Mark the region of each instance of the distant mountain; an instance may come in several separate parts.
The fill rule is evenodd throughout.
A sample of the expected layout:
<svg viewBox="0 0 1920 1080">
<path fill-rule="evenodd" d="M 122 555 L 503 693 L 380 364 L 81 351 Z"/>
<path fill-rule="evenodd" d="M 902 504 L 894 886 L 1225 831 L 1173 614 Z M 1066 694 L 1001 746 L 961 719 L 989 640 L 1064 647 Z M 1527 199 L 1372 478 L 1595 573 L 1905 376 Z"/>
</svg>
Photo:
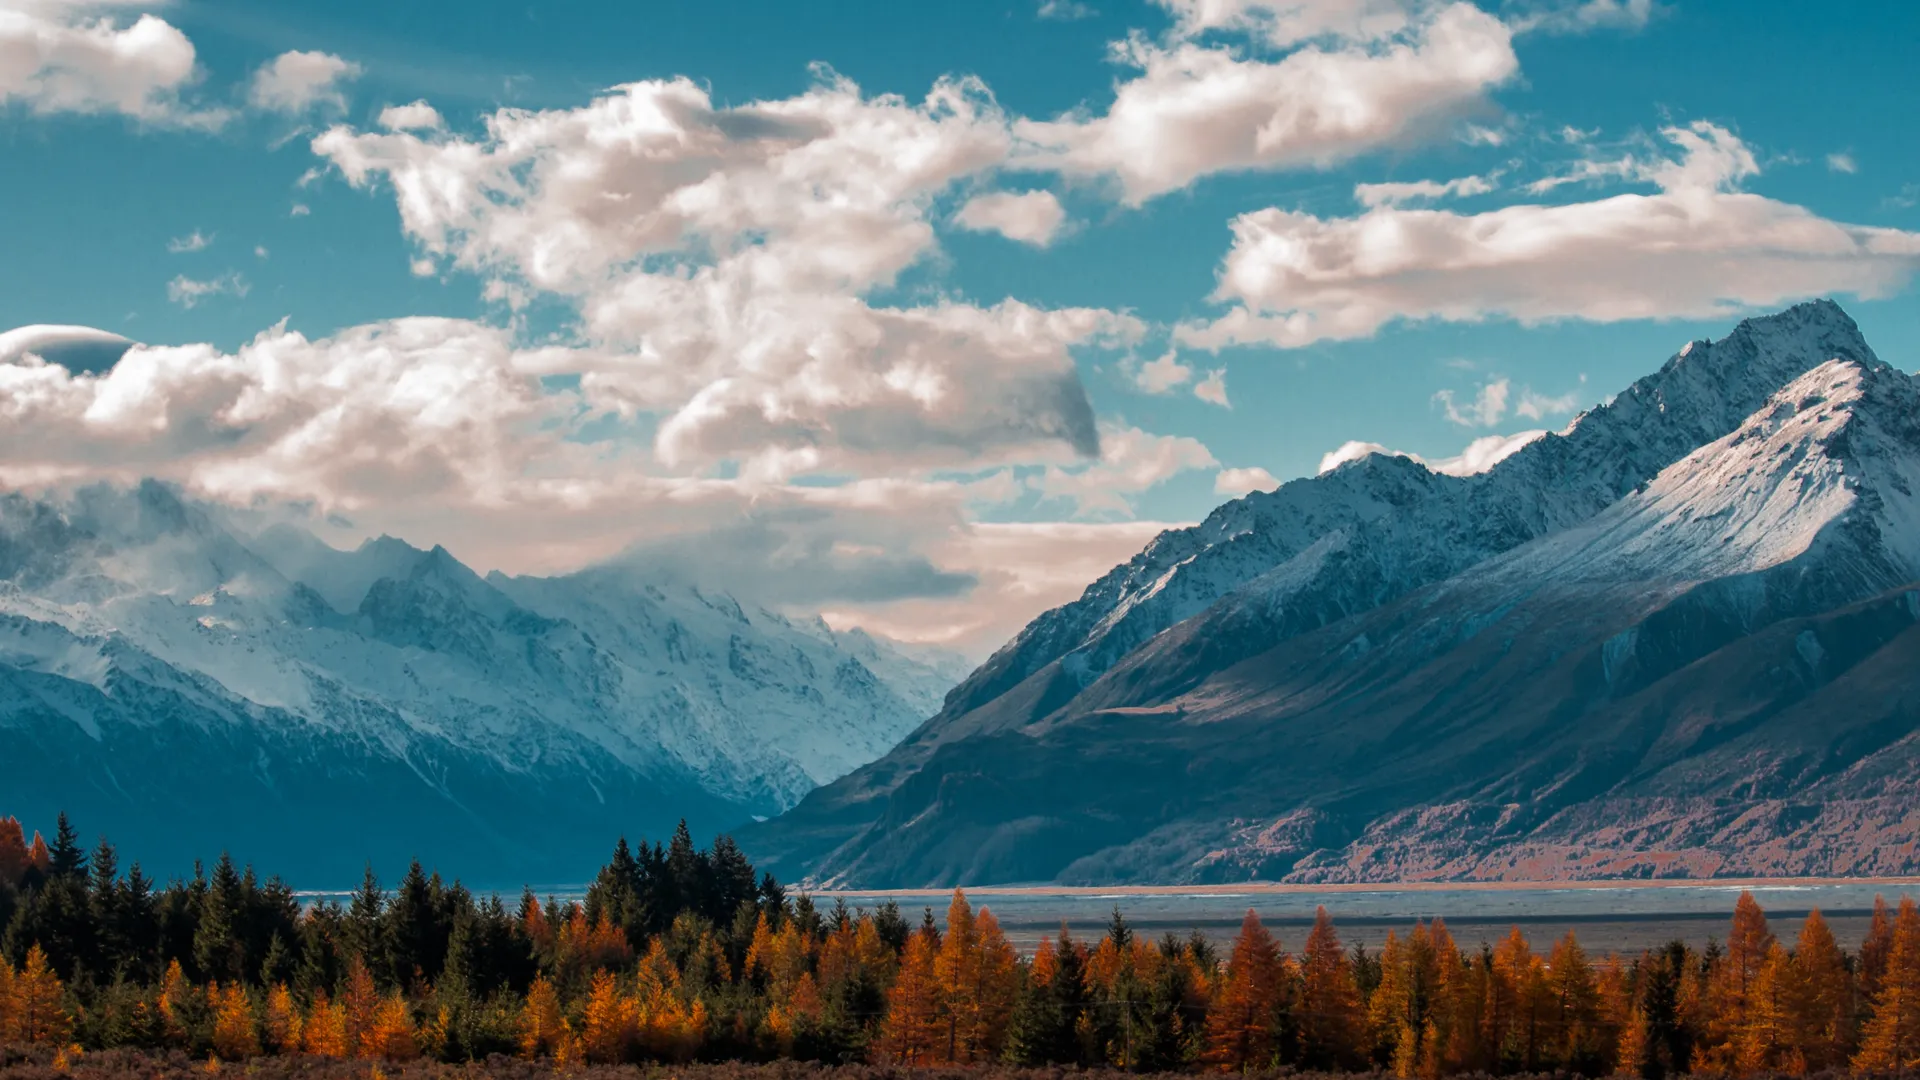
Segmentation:
<svg viewBox="0 0 1920 1080">
<path fill-rule="evenodd" d="M 664 835 L 683 814 L 700 829 L 726 828 L 785 809 L 808 791 L 883 753 L 930 712 L 959 674 L 956 657 L 907 650 L 859 632 L 837 634 L 818 621 L 797 622 L 699 586 L 650 579 L 629 564 L 555 578 L 478 576 L 440 547 L 426 552 L 386 536 L 340 552 L 300 529 L 281 525 L 257 534 L 157 483 L 130 491 L 91 487 L 63 500 L 0 495 L 0 754 L 8 763 L 7 812 L 38 821 L 66 808 L 87 831 L 106 831 L 136 855 L 177 870 L 228 845 L 312 884 L 351 884 L 367 857 L 389 864 L 415 854 L 495 884 L 580 875 L 598 863 L 616 833 Z"/>
<path fill-rule="evenodd" d="M 1920 388 L 1878 360 L 1839 307 L 1823 301 L 1744 323 L 1722 342 L 1692 342 L 1653 376 L 1477 477 L 1444 477 L 1409 459 L 1375 456 L 1223 506 L 1197 528 L 1166 533 L 1071 604 L 1040 617 L 949 696 L 942 711 L 887 756 L 809 795 L 790 813 L 747 832 L 748 851 L 783 875 L 870 887 L 1043 880 L 1071 882 L 1496 878 L 1916 871 L 1920 857 L 1881 838 L 1910 834 L 1920 810 L 1912 780 L 1920 715 L 1920 632 L 1920 500 Z"/>
</svg>

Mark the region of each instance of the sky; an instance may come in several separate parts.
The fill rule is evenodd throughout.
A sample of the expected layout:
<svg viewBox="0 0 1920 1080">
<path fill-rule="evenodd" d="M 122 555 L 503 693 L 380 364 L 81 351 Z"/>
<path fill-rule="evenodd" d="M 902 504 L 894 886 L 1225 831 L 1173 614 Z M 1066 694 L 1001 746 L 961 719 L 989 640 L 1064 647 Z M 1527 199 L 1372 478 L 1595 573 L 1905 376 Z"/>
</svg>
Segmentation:
<svg viewBox="0 0 1920 1080">
<path fill-rule="evenodd" d="M 991 0 L 961 4 L 702 2 L 0 0 L 0 331 L 0 433 L 0 484 L 29 491 L 159 476 L 210 500 L 300 520 L 342 546 L 384 531 L 504 573 L 556 573 L 615 558 L 725 586 L 758 603 L 983 655 L 1171 525 L 1370 450 L 1411 453 L 1446 471 L 1475 472 L 1652 371 L 1689 339 L 1723 336 L 1740 317 L 1818 295 L 1838 298 L 1889 363 L 1920 367 L 1920 148 L 1911 135 L 1920 5 L 1737 0 Z"/>
</svg>

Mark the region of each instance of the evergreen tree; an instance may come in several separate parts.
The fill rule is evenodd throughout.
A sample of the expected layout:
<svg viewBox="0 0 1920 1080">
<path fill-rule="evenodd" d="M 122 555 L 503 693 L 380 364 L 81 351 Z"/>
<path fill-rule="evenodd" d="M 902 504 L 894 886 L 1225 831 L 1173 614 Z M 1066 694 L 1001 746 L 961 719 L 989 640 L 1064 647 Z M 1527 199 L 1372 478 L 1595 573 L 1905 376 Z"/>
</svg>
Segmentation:
<svg viewBox="0 0 1920 1080">
<path fill-rule="evenodd" d="M 56 838 L 49 855 L 49 876 L 64 879 L 76 879 L 85 878 L 87 873 L 87 859 L 79 843 L 78 835 L 65 813 L 60 812 L 57 819 Z"/>
</svg>

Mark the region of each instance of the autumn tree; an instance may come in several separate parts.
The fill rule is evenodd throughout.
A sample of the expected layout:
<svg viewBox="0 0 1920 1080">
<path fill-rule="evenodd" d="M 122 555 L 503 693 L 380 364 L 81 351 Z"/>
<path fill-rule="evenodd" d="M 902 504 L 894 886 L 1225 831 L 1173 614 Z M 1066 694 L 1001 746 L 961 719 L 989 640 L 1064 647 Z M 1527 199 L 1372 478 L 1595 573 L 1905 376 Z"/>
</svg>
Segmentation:
<svg viewBox="0 0 1920 1080">
<path fill-rule="evenodd" d="M 1888 1072 L 1909 1069 L 1920 1063 L 1920 911 L 1909 896 L 1902 898 L 1893 921 L 1893 933 L 1886 964 L 1854 1065 L 1858 1070 Z"/>
<path fill-rule="evenodd" d="M 932 935 L 919 931 L 911 935 L 903 952 L 898 972 L 887 996 L 887 1010 L 880 1036 L 875 1043 L 875 1053 L 885 1062 L 907 1066 L 919 1066 L 938 1060 L 937 1054 L 944 1046 L 947 1034 L 939 1016 L 940 994 L 936 970 L 936 958 L 939 947 Z"/>
<path fill-rule="evenodd" d="M 1317 908 L 1314 926 L 1308 934 L 1301 956 L 1301 985 L 1299 1001 L 1300 1065 L 1313 1071 L 1357 1067 L 1361 1057 L 1357 1050 L 1363 1020 L 1358 990 L 1353 973 L 1326 907 Z"/>
<path fill-rule="evenodd" d="M 244 986 L 236 982 L 222 986 L 217 983 L 209 987 L 208 998 L 214 1009 L 211 1047 L 221 1059 L 240 1060 L 257 1056 L 260 1050 L 252 1006 Z"/>
<path fill-rule="evenodd" d="M 553 1054 L 566 1034 L 566 1029 L 559 997 L 552 983 L 543 974 L 536 977 L 528 991 L 519 1024 L 519 1044 L 522 1054 L 528 1059 Z"/>
<path fill-rule="evenodd" d="M 1270 1067 L 1275 1055 L 1275 1027 L 1282 990 L 1282 969 L 1280 948 L 1252 909 L 1248 909 L 1232 948 L 1222 985 L 1214 996 L 1206 1028 L 1206 1062 L 1221 1071 L 1244 1072 Z"/>
<path fill-rule="evenodd" d="M 281 982 L 268 991 L 262 1029 L 264 1047 L 270 1052 L 280 1054 L 296 1052 L 301 1046 L 303 1019 L 291 992 L 285 984 Z"/>
<path fill-rule="evenodd" d="M 1792 959 L 1797 972 L 1789 1003 L 1793 1044 L 1807 1069 L 1819 1071 L 1844 1065 L 1854 1048 L 1854 995 L 1846 959 L 1819 909 L 1810 910 L 1797 939 Z"/>
<path fill-rule="evenodd" d="M 1725 950 L 1711 973 L 1707 988 L 1703 1057 L 1707 1064 L 1724 1072 L 1737 1069 L 1743 1033 L 1752 1025 L 1752 994 L 1775 940 L 1762 910 L 1750 893 L 1743 891 L 1738 899 Z"/>
<path fill-rule="evenodd" d="M 68 1041 L 72 1028 L 72 1020 L 63 1005 L 64 988 L 60 979 L 49 965 L 44 951 L 36 944 L 29 948 L 24 964 L 12 977 L 7 1012 L 10 1018 L 7 1026 L 13 1040 L 25 1043 L 62 1044 Z"/>
</svg>

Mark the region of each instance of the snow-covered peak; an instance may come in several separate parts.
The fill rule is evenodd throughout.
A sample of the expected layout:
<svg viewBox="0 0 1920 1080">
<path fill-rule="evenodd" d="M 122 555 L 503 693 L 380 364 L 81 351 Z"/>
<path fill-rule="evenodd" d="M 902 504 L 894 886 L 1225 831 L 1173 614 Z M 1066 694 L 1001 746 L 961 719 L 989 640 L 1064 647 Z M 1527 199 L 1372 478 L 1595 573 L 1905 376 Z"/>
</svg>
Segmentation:
<svg viewBox="0 0 1920 1080">
<path fill-rule="evenodd" d="M 1271 615 L 1333 571 L 1322 558 L 1334 548 L 1369 551 L 1364 587 L 1345 590 L 1345 600 L 1366 604 L 1453 573 L 1476 561 L 1588 519 L 1690 452 L 1733 431 L 1780 387 L 1830 359 L 1879 364 L 1854 322 L 1838 305 L 1824 299 L 1742 322 L 1722 340 L 1691 342 L 1657 371 L 1573 422 L 1566 431 L 1537 438 L 1477 476 L 1444 476 L 1407 457 L 1367 454 L 1317 476 L 1299 479 L 1225 503 L 1195 527 L 1161 533 L 1139 554 L 1093 583 L 1077 601 L 1039 616 L 955 691 L 945 712 L 954 716 L 981 706 L 1057 660 L 1084 686 L 1157 634 L 1248 588 L 1245 609 Z M 1330 617 L 1342 609 L 1336 604 L 1314 618 Z M 1304 557 L 1312 567 L 1287 568 Z"/>
</svg>

